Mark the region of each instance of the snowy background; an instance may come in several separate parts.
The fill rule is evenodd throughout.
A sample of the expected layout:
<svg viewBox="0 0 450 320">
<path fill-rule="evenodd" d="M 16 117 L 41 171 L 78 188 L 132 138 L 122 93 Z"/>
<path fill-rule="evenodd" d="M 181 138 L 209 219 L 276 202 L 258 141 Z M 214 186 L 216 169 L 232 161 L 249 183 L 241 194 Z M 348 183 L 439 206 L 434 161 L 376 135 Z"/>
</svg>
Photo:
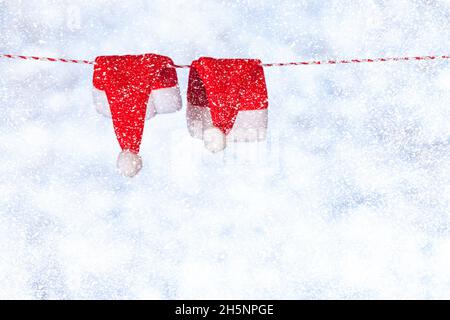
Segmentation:
<svg viewBox="0 0 450 320">
<path fill-rule="evenodd" d="M 67 299 L 109 298 L 156 299 L 239 298 L 450 298 L 450 62 L 444 61 L 275 68 L 265 69 L 270 99 L 270 138 L 265 143 L 231 145 L 224 154 L 211 155 L 204 148 L 201 141 L 190 138 L 186 128 L 185 111 L 157 117 L 147 122 L 141 151 L 145 165 L 139 176 L 131 180 L 119 176 L 114 166 L 119 149 L 110 120 L 96 113 L 92 103 L 92 66 L 5 60 L 0 60 L 0 298 Z M 200 56 L 261 58 L 265 62 L 318 59 L 441 54 L 450 54 L 450 0 L 232 1 L 73 1 L 32 1 L 0 0 L 0 52 L 94 59 L 95 55 L 155 52 L 171 56 L 176 63 L 187 64 Z M 179 81 L 185 99 L 187 70 L 179 70 Z"/>
</svg>

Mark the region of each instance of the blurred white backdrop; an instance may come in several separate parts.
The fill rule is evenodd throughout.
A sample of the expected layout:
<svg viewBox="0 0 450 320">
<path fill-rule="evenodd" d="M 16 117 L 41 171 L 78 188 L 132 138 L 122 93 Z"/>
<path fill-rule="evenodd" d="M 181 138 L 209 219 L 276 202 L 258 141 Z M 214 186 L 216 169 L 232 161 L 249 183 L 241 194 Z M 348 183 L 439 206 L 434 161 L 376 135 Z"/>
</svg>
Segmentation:
<svg viewBox="0 0 450 320">
<path fill-rule="evenodd" d="M 142 147 L 144 167 L 139 176 L 131 180 L 121 177 L 114 168 L 119 149 L 110 120 L 96 113 L 91 100 L 92 66 L 1 60 L 0 67 L 0 298 L 71 299 L 99 299 L 296 298 L 450 298 L 450 125 L 450 62 L 443 61 L 275 68 L 265 69 L 270 100 L 269 139 L 265 143 L 232 145 L 222 154 L 209 154 L 200 141 L 192 139 L 186 130 L 185 108 L 179 113 L 159 116 L 147 122 Z M 0 52 L 90 59 L 105 54 L 161 53 L 184 65 L 201 56 L 259 58 L 266 62 L 335 58 L 355 58 L 441 54 L 450 54 L 450 0 L 220 1 L 91 1 L 32 1 L 0 0 Z M 184 96 L 187 84 L 187 70 L 178 71 Z"/>
</svg>

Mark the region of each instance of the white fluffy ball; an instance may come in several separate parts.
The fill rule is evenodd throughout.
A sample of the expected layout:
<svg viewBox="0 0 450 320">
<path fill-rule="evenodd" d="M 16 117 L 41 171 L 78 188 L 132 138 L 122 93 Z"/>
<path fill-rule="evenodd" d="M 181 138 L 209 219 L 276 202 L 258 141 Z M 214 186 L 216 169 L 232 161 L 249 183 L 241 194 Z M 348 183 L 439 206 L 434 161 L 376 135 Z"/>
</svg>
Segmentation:
<svg viewBox="0 0 450 320">
<path fill-rule="evenodd" d="M 128 177 L 133 177 L 141 170 L 142 166 L 142 159 L 139 155 L 128 150 L 125 150 L 120 153 L 118 157 L 117 163 L 117 167 L 122 175 Z"/>
<path fill-rule="evenodd" d="M 203 133 L 203 138 L 205 147 L 210 151 L 214 153 L 224 150 L 226 146 L 226 135 L 219 129 L 215 127 L 213 127 L 206 129 Z"/>
</svg>

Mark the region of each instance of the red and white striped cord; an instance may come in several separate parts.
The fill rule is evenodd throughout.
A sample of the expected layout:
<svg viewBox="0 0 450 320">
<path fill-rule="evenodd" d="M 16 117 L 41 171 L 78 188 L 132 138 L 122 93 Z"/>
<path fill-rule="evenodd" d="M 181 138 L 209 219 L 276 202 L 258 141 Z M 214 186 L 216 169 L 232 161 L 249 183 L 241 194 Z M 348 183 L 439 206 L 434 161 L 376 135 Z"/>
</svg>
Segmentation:
<svg viewBox="0 0 450 320">
<path fill-rule="evenodd" d="M 380 58 L 368 59 L 362 59 L 340 60 L 324 60 L 296 62 L 268 63 L 263 64 L 264 67 L 278 67 L 287 66 L 310 65 L 326 65 L 345 64 L 368 63 L 388 62 L 399 61 L 414 61 L 435 60 L 450 59 L 450 56 L 446 55 L 442 55 L 440 56 L 425 56 L 403 57 Z"/>
<path fill-rule="evenodd" d="M 96 63 L 92 61 L 75 59 L 57 58 L 44 57 L 32 56 L 16 55 L 8 54 L 0 54 L 0 58 L 16 59 L 29 60 L 43 61 L 52 62 L 77 63 L 75 64 L 87 64 L 92 65 Z"/>
<path fill-rule="evenodd" d="M 389 62 L 406 61 L 417 61 L 450 59 L 450 55 L 439 55 L 435 56 L 424 56 L 402 57 L 381 58 L 365 59 L 336 60 L 326 60 L 306 61 L 271 63 L 263 63 L 262 66 L 267 67 L 301 66 L 302 65 L 327 65 L 346 64 L 369 63 Z M 30 56 L 6 54 L 0 54 L 0 58 L 31 60 L 39 61 L 56 62 L 71 63 L 92 65 L 96 62 L 86 60 L 62 58 L 55 58 L 34 56 Z M 190 68 L 190 65 L 182 65 L 174 64 L 173 67 L 178 68 Z"/>
</svg>

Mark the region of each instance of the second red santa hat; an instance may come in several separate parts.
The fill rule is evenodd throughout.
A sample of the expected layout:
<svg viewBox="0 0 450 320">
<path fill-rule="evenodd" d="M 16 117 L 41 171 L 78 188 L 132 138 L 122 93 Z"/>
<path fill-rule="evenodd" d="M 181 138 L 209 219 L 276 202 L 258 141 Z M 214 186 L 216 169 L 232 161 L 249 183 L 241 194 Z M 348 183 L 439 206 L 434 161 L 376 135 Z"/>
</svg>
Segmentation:
<svg viewBox="0 0 450 320">
<path fill-rule="evenodd" d="M 257 141 L 265 139 L 267 127 L 268 109 L 268 98 L 263 68 L 260 60 L 252 59 L 217 59 L 205 57 L 192 62 L 189 78 L 187 115 L 188 129 L 192 136 L 203 139 L 206 148 L 213 152 L 222 151 L 226 146 L 227 142 L 249 141 Z"/>
<path fill-rule="evenodd" d="M 115 134 L 122 150 L 118 158 L 117 165 L 122 174 L 129 177 L 136 175 L 142 167 L 142 158 L 138 155 L 144 128 L 145 118 L 149 119 L 158 113 L 174 112 L 181 109 L 181 100 L 176 71 L 170 58 L 154 54 L 146 54 L 144 55 L 105 56 L 96 57 L 93 80 L 94 90 L 94 101 L 98 111 L 112 118 Z"/>
</svg>

